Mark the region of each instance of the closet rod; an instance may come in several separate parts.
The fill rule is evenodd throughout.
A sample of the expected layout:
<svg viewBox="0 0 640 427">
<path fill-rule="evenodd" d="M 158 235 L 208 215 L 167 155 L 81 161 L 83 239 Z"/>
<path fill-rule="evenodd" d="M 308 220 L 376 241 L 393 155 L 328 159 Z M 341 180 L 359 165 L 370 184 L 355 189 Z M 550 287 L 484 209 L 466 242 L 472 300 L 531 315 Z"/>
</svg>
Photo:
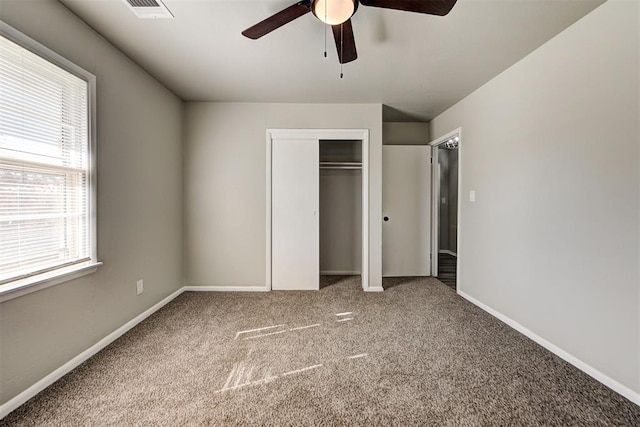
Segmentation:
<svg viewBox="0 0 640 427">
<path fill-rule="evenodd" d="M 319 166 L 357 166 L 361 167 L 363 163 L 359 162 L 341 162 L 325 161 L 321 161 Z"/>
<path fill-rule="evenodd" d="M 321 164 L 320 169 L 333 169 L 352 170 L 358 170 L 362 169 L 362 166 L 354 166 L 356 165 L 350 166 L 346 166 L 332 165 L 330 166 L 326 165 L 322 165 Z"/>
<path fill-rule="evenodd" d="M 319 164 L 321 169 L 334 169 L 353 170 L 362 169 L 362 162 L 348 162 L 326 161 L 321 161 Z"/>
</svg>

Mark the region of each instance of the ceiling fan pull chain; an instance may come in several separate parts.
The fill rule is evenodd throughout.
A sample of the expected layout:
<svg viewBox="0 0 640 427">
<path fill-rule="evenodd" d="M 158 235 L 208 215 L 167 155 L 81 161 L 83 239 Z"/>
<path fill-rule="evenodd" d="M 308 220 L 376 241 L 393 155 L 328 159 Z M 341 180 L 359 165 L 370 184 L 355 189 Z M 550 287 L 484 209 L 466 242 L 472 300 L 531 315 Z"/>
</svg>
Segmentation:
<svg viewBox="0 0 640 427">
<path fill-rule="evenodd" d="M 325 23 L 324 29 L 324 57 L 327 58 L 327 30 L 328 24 Z M 325 21 L 326 23 L 327 17 L 327 9 L 325 4 Z"/>
<path fill-rule="evenodd" d="M 329 25 L 325 25 L 324 36 L 324 58 L 327 58 L 327 26 Z"/>
<path fill-rule="evenodd" d="M 344 40 L 343 33 L 343 24 L 340 24 L 341 39 L 340 50 L 340 76 L 341 80 L 343 77 L 343 44 Z"/>
</svg>

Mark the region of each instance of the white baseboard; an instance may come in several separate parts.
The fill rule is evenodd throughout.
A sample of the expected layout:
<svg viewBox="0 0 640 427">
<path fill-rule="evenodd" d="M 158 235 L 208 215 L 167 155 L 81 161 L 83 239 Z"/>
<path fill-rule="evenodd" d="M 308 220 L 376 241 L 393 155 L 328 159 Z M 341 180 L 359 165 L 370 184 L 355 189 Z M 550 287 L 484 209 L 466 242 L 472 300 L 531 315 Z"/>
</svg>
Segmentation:
<svg viewBox="0 0 640 427">
<path fill-rule="evenodd" d="M 264 286 L 203 286 L 192 285 L 188 286 L 185 286 L 181 289 L 185 292 L 189 291 L 204 292 L 266 292 L 271 290 Z"/>
<path fill-rule="evenodd" d="M 455 257 L 457 257 L 457 253 L 450 250 L 439 250 L 439 253 L 443 254 L 447 254 L 451 255 Z"/>
<path fill-rule="evenodd" d="M 348 275 L 361 275 L 361 271 L 320 271 L 320 275 L 330 275 L 328 276 L 335 275 L 341 275 L 339 276 Z"/>
<path fill-rule="evenodd" d="M 382 292 L 384 291 L 383 287 L 370 287 L 364 291 L 368 292 Z"/>
<path fill-rule="evenodd" d="M 501 321 L 524 335 L 595 379 L 632 402 L 640 406 L 640 393 L 636 392 L 628 387 L 622 384 L 591 366 L 554 344 L 541 337 L 522 325 L 488 306 L 458 289 L 457 293 L 464 298 Z"/>
<path fill-rule="evenodd" d="M 31 386 L 10 400 L 0 406 L 0 420 L 59 379 L 71 371 L 117 339 L 141 322 L 178 296 L 183 292 L 184 288 L 181 288 L 176 291 L 156 304 L 108 335 L 87 349 Z"/>
</svg>

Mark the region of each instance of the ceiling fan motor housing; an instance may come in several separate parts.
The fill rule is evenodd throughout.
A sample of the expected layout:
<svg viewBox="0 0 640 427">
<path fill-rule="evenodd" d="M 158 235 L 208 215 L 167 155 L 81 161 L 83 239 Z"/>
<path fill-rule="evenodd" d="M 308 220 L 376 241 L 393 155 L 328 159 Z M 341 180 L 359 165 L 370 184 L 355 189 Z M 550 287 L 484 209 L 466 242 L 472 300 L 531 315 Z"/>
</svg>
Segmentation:
<svg viewBox="0 0 640 427">
<path fill-rule="evenodd" d="M 355 13 L 359 4 L 359 0 L 313 0 L 311 7 L 312 12 L 316 18 L 325 23 L 331 25 L 338 25 L 343 23 L 352 17 Z"/>
</svg>

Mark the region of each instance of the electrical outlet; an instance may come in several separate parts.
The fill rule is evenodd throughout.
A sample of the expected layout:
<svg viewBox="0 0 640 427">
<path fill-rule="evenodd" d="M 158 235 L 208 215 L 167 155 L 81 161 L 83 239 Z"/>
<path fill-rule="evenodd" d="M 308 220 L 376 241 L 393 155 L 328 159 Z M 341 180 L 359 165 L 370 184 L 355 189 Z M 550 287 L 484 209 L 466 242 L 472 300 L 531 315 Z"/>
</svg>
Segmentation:
<svg viewBox="0 0 640 427">
<path fill-rule="evenodd" d="M 144 289 L 144 284 L 143 280 L 138 280 L 136 284 L 136 289 L 137 295 L 139 295 L 143 293 Z"/>
</svg>

